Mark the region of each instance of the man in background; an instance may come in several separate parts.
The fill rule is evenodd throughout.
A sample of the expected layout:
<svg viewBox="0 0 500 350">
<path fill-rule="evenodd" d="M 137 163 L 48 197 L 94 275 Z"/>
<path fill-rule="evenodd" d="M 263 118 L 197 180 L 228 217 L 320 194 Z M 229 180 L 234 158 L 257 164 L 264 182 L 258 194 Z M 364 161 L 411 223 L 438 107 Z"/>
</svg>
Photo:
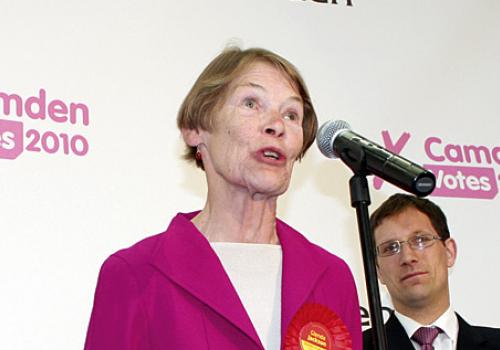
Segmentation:
<svg viewBox="0 0 500 350">
<path fill-rule="evenodd" d="M 454 311 L 450 304 L 448 269 L 454 265 L 457 255 L 457 246 L 455 240 L 451 238 L 445 215 L 439 207 L 429 200 L 405 194 L 395 194 L 385 201 L 371 216 L 370 221 L 377 251 L 377 268 L 379 281 L 386 286 L 396 310 L 389 318 L 385 326 L 389 350 L 451 350 L 500 349 L 500 329 L 471 326 Z M 372 329 L 363 332 L 364 350 L 373 349 L 372 340 Z"/>
</svg>

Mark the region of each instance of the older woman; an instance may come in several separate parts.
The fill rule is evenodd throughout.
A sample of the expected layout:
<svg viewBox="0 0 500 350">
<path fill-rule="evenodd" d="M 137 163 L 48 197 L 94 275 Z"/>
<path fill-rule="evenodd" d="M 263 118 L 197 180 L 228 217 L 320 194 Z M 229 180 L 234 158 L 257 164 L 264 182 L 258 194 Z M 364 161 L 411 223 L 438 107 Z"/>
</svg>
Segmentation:
<svg viewBox="0 0 500 350">
<path fill-rule="evenodd" d="M 209 192 L 202 211 L 176 215 L 165 232 L 148 238 L 109 257 L 101 269 L 85 346 L 86 350 L 179 349 L 273 349 L 361 349 L 361 330 L 359 306 L 354 282 L 348 267 L 342 260 L 306 240 L 304 236 L 276 218 L 277 197 L 287 190 L 295 162 L 302 157 L 313 141 L 317 127 L 317 119 L 306 87 L 297 70 L 285 59 L 267 50 L 230 48 L 224 51 L 206 67 L 187 96 L 179 111 L 178 124 L 187 147 L 186 158 L 193 161 L 205 171 Z"/>
</svg>

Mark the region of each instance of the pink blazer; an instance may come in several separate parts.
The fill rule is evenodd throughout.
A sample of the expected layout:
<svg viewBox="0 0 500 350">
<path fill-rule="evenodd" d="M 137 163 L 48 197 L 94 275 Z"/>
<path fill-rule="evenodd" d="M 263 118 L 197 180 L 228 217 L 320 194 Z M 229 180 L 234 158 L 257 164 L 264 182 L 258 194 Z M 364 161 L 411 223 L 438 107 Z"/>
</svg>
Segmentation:
<svg viewBox="0 0 500 350">
<path fill-rule="evenodd" d="M 161 350 L 176 349 L 199 350 L 207 349 L 228 350 L 232 349 L 245 350 L 263 349 L 261 342 L 236 292 L 216 255 L 205 238 L 189 220 L 198 213 L 180 214 L 173 219 L 165 232 L 145 239 L 131 247 L 117 252 L 109 257 L 102 266 L 95 293 L 94 302 L 86 339 L 85 350 Z M 281 330 L 283 340 L 292 318 L 304 303 L 319 303 L 336 313 L 343 321 L 352 336 L 353 350 L 362 350 L 360 312 L 355 285 L 350 270 L 344 261 L 308 241 L 299 233 L 278 219 L 277 229 L 283 253 Z"/>
</svg>

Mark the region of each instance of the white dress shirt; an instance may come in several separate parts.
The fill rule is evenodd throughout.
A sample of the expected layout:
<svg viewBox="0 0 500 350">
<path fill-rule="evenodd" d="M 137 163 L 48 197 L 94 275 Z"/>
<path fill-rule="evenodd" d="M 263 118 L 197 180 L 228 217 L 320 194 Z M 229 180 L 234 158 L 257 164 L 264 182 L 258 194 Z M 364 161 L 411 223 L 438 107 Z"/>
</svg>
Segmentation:
<svg viewBox="0 0 500 350">
<path fill-rule="evenodd" d="M 281 346 L 281 291 L 282 269 L 282 250 L 280 245 L 241 243 L 228 243 L 214 242 L 210 244 L 218 256 L 236 291 L 263 345 L 265 350 L 279 350 Z"/>
<path fill-rule="evenodd" d="M 412 335 L 421 327 L 439 327 L 442 331 L 436 338 L 433 343 L 435 350 L 457 350 L 458 326 L 458 319 L 455 313 L 450 306 L 436 321 L 428 325 L 423 325 L 408 317 L 396 311 L 395 310 L 395 315 L 402 325 L 416 350 L 420 350 L 420 345 L 415 341 L 411 339 Z"/>
</svg>

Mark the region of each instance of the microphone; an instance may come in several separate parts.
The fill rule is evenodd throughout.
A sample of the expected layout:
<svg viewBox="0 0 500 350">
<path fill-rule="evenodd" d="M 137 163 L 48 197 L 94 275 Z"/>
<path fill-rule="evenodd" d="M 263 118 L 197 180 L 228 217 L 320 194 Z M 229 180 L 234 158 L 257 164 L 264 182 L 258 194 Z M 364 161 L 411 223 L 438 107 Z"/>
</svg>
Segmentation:
<svg viewBox="0 0 500 350">
<path fill-rule="evenodd" d="M 363 137 L 351 130 L 350 126 L 347 122 L 340 120 L 330 121 L 323 124 L 318 131 L 316 139 L 317 144 L 322 154 L 329 158 L 340 158 L 350 167 L 355 163 L 359 168 L 360 164 L 368 174 L 373 174 L 406 191 L 422 197 L 430 194 L 434 189 L 436 182 L 435 175 L 431 172 L 403 157 L 393 153 L 379 145 Z"/>
</svg>

